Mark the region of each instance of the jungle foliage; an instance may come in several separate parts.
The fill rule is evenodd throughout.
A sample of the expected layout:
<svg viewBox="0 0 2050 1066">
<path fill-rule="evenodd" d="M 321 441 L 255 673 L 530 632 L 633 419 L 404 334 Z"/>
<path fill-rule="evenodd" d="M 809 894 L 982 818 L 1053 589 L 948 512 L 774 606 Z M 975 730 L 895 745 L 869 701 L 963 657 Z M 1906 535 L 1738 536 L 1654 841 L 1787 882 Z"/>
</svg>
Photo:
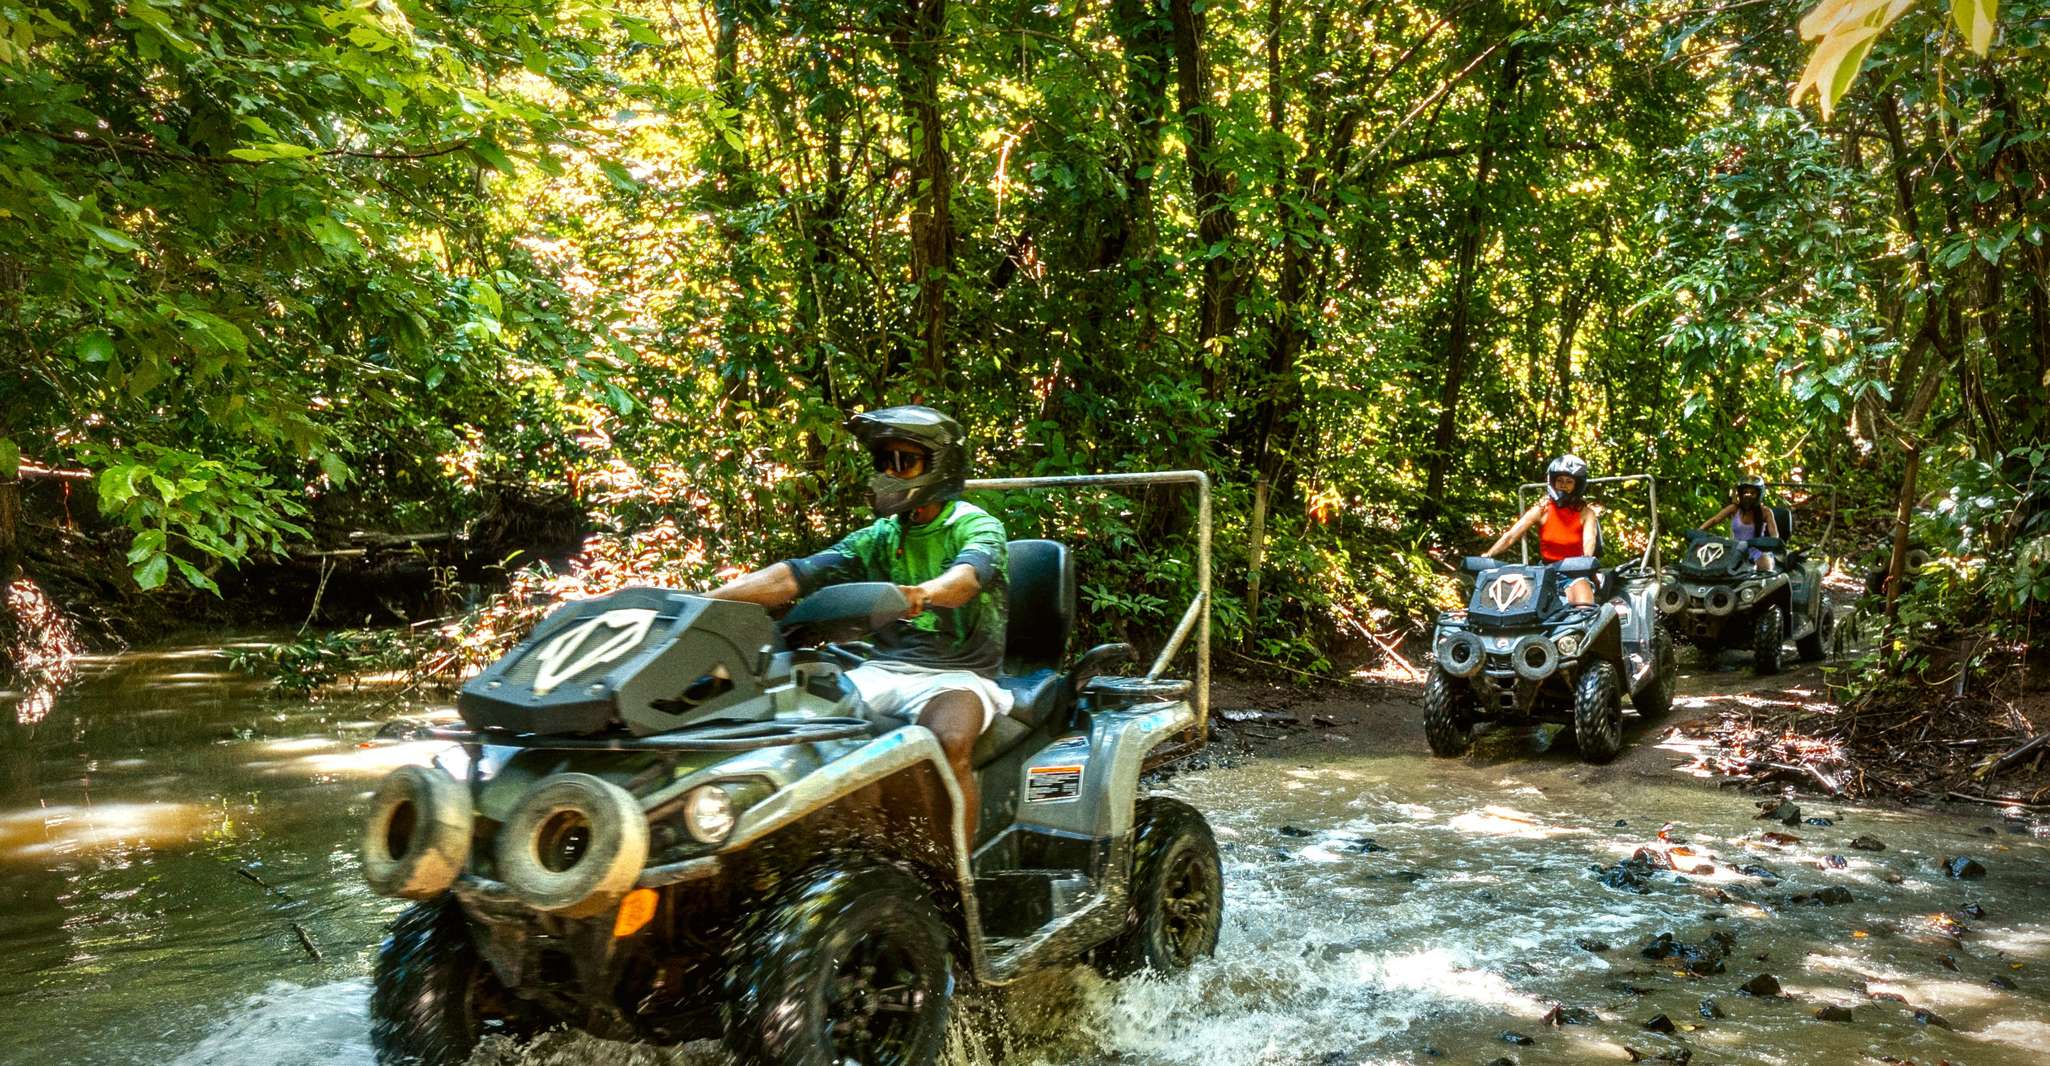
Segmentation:
<svg viewBox="0 0 2050 1066">
<path fill-rule="evenodd" d="M 212 0 L 0 0 L 0 459 L 92 470 L 105 513 L 131 530 L 135 580 L 201 585 L 251 552 L 290 550 L 340 523 L 441 529 L 475 512 L 486 484 L 569 490 L 619 532 L 673 526 L 692 579 L 809 549 L 861 517 L 863 464 L 837 426 L 853 410 L 914 399 L 950 409 L 977 433 L 979 469 L 1002 475 L 1199 466 L 1217 476 L 1223 633 L 1256 657 L 1319 665 L 1341 641 L 1414 626 L 1442 592 L 1442 556 L 1501 528 L 1547 455 L 1572 448 L 1603 472 L 1656 471 L 1666 528 L 1700 522 L 1740 470 L 1844 485 L 1835 554 L 1905 557 L 1907 530 L 1979 565 L 1989 604 L 2025 620 L 2050 596 L 2043 470 L 2050 363 L 2050 39 L 2046 0 L 1822 4 L 1660 0 L 1090 1 L 1048 4 L 719 0 L 603 6 L 571 0 L 343 0 L 248 5 Z M 1080 547 L 1091 624 L 1144 635 L 1168 626 L 1191 581 L 1179 498 L 992 500 L 1017 535 L 1062 534 Z M 1822 115 L 1788 103 L 1828 48 Z M 1622 512 L 1620 542 L 1647 517 Z"/>
</svg>

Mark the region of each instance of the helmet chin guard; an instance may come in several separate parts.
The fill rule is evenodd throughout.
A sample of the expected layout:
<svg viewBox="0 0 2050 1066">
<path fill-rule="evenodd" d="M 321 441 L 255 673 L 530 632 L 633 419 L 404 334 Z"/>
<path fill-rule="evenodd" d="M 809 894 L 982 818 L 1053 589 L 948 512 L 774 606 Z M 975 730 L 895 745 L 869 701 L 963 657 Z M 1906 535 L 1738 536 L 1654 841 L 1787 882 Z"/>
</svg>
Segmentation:
<svg viewBox="0 0 2050 1066">
<path fill-rule="evenodd" d="M 847 427 L 874 457 L 889 443 L 910 444 L 928 453 L 925 472 L 906 479 L 879 467 L 868 483 L 878 516 L 889 517 L 906 514 L 924 505 L 957 499 L 965 490 L 968 457 L 965 433 L 956 420 L 934 409 L 916 405 L 886 408 L 857 415 L 848 421 Z"/>
</svg>

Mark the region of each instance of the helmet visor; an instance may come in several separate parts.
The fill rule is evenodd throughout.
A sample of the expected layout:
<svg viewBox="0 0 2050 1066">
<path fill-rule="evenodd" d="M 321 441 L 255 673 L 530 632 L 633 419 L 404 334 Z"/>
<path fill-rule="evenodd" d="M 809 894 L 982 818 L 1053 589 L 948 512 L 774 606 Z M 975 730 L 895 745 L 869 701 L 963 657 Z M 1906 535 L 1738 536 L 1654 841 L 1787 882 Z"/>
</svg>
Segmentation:
<svg viewBox="0 0 2050 1066">
<path fill-rule="evenodd" d="M 886 474 L 905 479 L 915 478 L 925 473 L 930 461 L 929 453 L 923 447 L 899 441 L 881 441 L 872 449 L 871 456 L 874 470 L 878 473 Z"/>
</svg>

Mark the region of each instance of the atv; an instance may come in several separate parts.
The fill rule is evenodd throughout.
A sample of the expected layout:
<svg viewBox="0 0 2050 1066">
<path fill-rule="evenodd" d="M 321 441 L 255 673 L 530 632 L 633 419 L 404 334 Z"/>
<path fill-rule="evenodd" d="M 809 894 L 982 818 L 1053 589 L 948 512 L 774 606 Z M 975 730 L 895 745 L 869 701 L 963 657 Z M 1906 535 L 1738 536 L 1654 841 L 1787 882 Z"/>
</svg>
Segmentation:
<svg viewBox="0 0 2050 1066">
<path fill-rule="evenodd" d="M 1622 699 L 1626 693 L 1640 717 L 1662 716 L 1671 706 L 1677 669 L 1672 638 L 1660 624 L 1654 602 L 1660 585 L 1656 557 L 1656 483 L 1648 474 L 1591 479 L 1590 486 L 1641 481 L 1648 485 L 1653 519 L 1644 556 L 1618 569 L 1601 568 L 1596 557 L 1586 556 L 1549 564 L 1509 563 L 1478 556 L 1464 558 L 1461 570 L 1475 579 L 1467 609 L 1442 612 L 1434 629 L 1433 664 L 1424 692 L 1424 727 L 1433 754 L 1450 758 L 1467 751 L 1476 723 L 1570 722 L 1583 760 L 1597 764 L 1612 759 L 1622 748 Z M 1596 604 L 1572 605 L 1563 598 L 1564 587 L 1581 578 L 1595 583 Z"/>
<path fill-rule="evenodd" d="M 760 606 L 641 586 L 558 607 L 519 645 L 461 689 L 461 725 L 434 733 L 458 744 L 431 765 L 397 769 L 377 788 L 363 841 L 363 872 L 377 893 L 409 900 L 377 953 L 369 1011 L 377 1063 L 454 1066 L 492 1032 L 515 1038 L 560 1024 L 609 1038 L 671 1043 L 717 1036 L 745 1064 L 925 1066 L 941 1055 L 956 986 L 995 986 L 1085 958 L 1111 974 L 1180 970 L 1213 953 L 1220 929 L 1223 886 L 1218 848 L 1203 815 L 1178 799 L 1139 795 L 1141 773 L 1192 749 L 1208 711 L 1209 480 L 1199 472 L 968 482 L 971 489 L 1191 483 L 1200 491 L 1199 592 L 1173 638 L 1143 676 L 1109 673 L 1135 656 L 1130 644 L 1106 644 L 1070 659 L 1077 581 L 1068 548 L 1050 539 L 1010 542 L 1008 657 L 999 681 L 1017 700 L 985 733 L 973 756 L 983 795 L 978 839 L 966 840 L 959 786 L 928 729 L 874 722 L 843 673 L 864 659 L 860 639 L 902 614 L 907 602 L 891 583 L 844 584 L 816 591 L 776 620 Z M 1198 633 L 1196 682 L 1162 676 L 1193 628 Z"/>
<path fill-rule="evenodd" d="M 1779 672 L 1786 641 L 1794 641 L 1801 662 L 1821 661 L 1829 653 L 1836 617 L 1822 590 L 1823 567 L 1803 551 L 1786 551 L 1786 539 L 1794 531 L 1794 514 L 1788 506 L 1774 506 L 1773 513 L 1781 538 L 1761 536 L 1744 541 L 1691 529 L 1675 575 L 1668 578 L 1658 591 L 1658 605 L 1669 627 L 1710 657 L 1729 647 L 1750 650 L 1754 674 L 1763 676 Z M 1782 559 L 1779 569 L 1761 569 L 1752 562 L 1752 551 L 1769 552 Z M 1821 489 L 1829 486 L 1803 485 L 1804 489 Z"/>
</svg>

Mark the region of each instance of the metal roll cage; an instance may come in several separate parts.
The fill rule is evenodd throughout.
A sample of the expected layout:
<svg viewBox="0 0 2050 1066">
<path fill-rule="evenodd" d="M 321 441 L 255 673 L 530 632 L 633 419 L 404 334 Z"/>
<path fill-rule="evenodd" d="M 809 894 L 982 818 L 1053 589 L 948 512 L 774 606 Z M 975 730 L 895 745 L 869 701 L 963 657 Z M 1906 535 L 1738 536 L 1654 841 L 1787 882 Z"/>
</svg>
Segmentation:
<svg viewBox="0 0 2050 1066">
<path fill-rule="evenodd" d="M 1588 479 L 1586 485 L 1591 488 L 1597 485 L 1620 484 L 1642 481 L 1648 485 L 1651 524 L 1646 540 L 1646 546 L 1638 564 L 1640 568 L 1654 572 L 1661 570 L 1662 565 L 1657 548 L 1657 538 L 1659 530 L 1657 485 L 1656 478 L 1649 474 L 1632 474 Z M 1540 492 L 1549 487 L 1547 483 L 1524 483 L 1518 487 L 1517 496 L 1519 514 L 1525 509 L 1524 498 L 1526 490 Z M 1520 562 L 1528 565 L 1528 531 L 1525 536 L 1519 539 Z"/>
<path fill-rule="evenodd" d="M 1196 674 L 1191 702 L 1196 715 L 1196 737 L 1205 737 L 1210 701 L 1211 651 L 1212 552 L 1211 547 L 1213 521 L 1211 481 L 1206 472 L 1195 470 L 1029 477 L 968 479 L 964 486 L 971 491 L 1048 490 L 1068 488 L 1109 488 L 1129 486 L 1193 485 L 1197 493 L 1197 565 L 1198 589 L 1171 635 L 1148 669 L 1145 680 L 1159 680 L 1193 631 L 1196 638 Z"/>
</svg>

